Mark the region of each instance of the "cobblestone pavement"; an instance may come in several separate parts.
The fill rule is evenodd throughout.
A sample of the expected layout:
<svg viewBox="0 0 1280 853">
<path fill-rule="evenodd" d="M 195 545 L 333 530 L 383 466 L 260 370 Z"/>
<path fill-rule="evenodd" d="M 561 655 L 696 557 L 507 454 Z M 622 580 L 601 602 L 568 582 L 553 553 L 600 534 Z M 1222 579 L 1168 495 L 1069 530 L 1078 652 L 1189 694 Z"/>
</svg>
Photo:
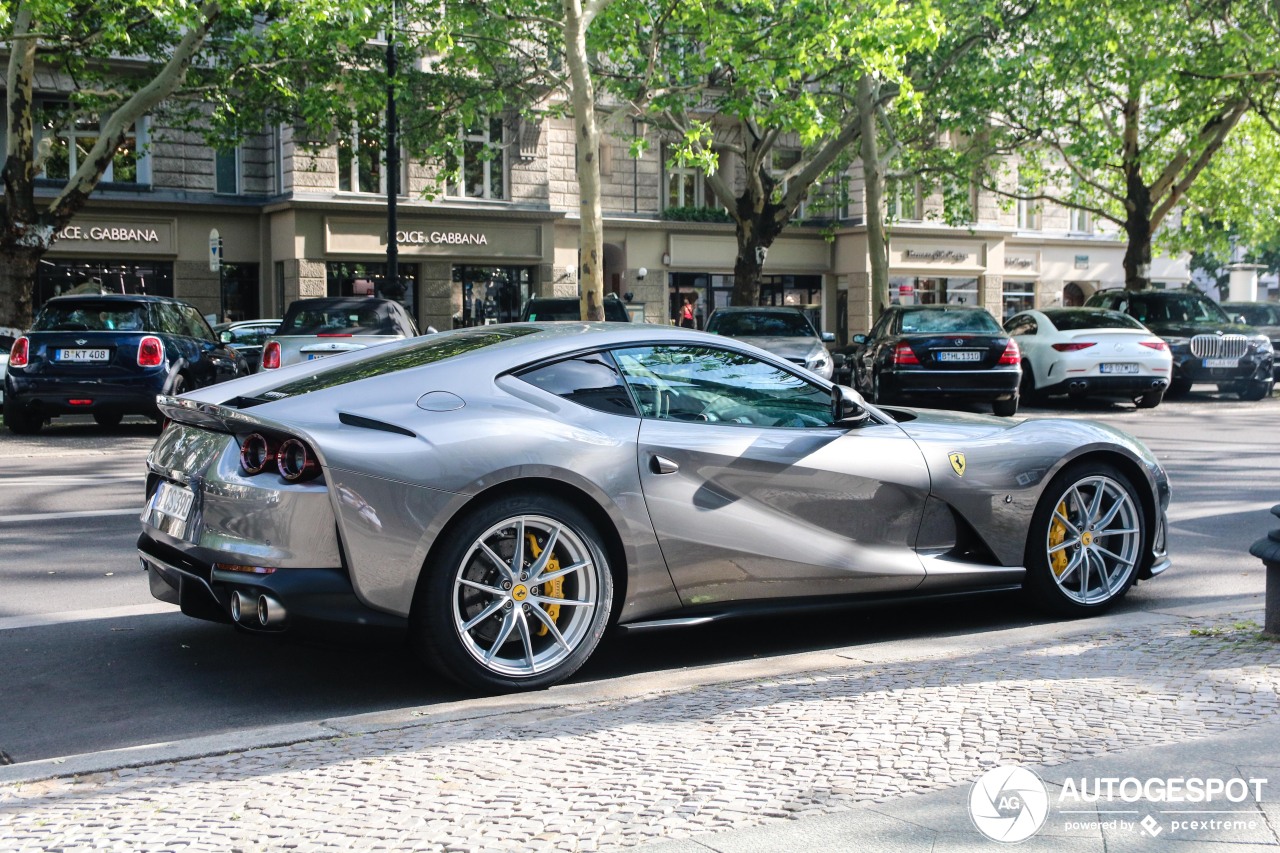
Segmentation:
<svg viewBox="0 0 1280 853">
<path fill-rule="evenodd" d="M 1138 746 L 1175 743 L 1275 720 L 1280 709 L 1280 644 L 1261 638 L 1254 623 L 1221 617 L 1170 621 L 1014 646 L 928 654 L 879 663 L 857 648 L 842 653 L 847 665 L 811 672 L 468 720 L 433 723 L 106 773 L 0 786 L 0 846 L 7 850 L 600 850 L 839 811 L 861 803 L 966 784 L 995 764 L 1053 765 Z"/>
</svg>

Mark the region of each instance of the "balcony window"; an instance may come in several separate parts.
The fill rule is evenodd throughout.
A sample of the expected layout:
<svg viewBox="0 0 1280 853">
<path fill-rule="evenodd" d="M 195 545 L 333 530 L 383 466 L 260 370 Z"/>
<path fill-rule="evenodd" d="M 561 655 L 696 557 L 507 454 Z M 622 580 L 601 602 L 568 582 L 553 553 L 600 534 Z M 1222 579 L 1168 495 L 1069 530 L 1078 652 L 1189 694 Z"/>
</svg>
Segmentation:
<svg viewBox="0 0 1280 853">
<path fill-rule="evenodd" d="M 500 118 L 489 118 L 465 129 L 460 135 L 459 143 L 449 164 L 450 170 L 456 175 L 447 185 L 448 194 L 453 196 L 491 200 L 502 200 L 508 197 L 506 185 L 506 151 L 504 145 L 504 124 Z"/>
<path fill-rule="evenodd" d="M 343 192 L 364 193 L 385 193 L 387 188 L 381 137 L 376 133 L 365 131 L 353 126 L 350 134 L 339 140 L 337 153 L 338 159 L 338 190 Z"/>
</svg>

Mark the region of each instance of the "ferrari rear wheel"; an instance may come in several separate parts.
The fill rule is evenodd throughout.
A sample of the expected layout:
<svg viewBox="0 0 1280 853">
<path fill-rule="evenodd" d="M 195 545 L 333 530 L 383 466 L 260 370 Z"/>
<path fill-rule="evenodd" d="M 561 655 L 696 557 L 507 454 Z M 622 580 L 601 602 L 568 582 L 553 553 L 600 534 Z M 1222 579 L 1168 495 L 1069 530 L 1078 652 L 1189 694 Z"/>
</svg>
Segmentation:
<svg viewBox="0 0 1280 853">
<path fill-rule="evenodd" d="M 565 679 L 578 669 L 595 649 L 608 622 L 612 601 L 612 577 L 598 534 L 590 520 L 574 506 L 554 498 L 521 496 L 504 499 L 480 508 L 466 518 L 431 567 L 411 621 L 419 649 L 428 663 L 460 683 L 489 692 L 543 688 Z"/>
<path fill-rule="evenodd" d="M 1134 487 L 1124 474 L 1108 464 L 1096 463 L 1072 466 L 1054 478 L 1046 490 L 1033 517 L 1026 557 L 1028 590 L 1043 607 L 1063 615 L 1078 616 L 1102 612 L 1124 596 L 1136 579 L 1146 532 L 1146 522 Z"/>
</svg>

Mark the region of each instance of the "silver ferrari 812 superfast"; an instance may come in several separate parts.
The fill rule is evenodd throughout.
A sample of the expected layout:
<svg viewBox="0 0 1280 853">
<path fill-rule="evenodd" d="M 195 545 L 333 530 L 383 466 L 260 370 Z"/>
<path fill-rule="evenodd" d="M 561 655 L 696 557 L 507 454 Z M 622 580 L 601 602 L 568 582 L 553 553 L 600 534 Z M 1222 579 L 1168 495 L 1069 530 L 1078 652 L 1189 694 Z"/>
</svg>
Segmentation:
<svg viewBox="0 0 1280 853">
<path fill-rule="evenodd" d="M 1165 517 L 1170 491 L 1165 472 L 1141 441 L 1107 426 L 1083 420 L 1026 420 L 868 405 L 859 395 L 741 341 L 665 326 L 560 322 L 485 326 L 426 336 L 301 364 L 159 400 L 169 422 L 150 454 L 140 556 L 154 595 L 191 615 L 265 632 L 339 624 L 403 626 L 423 660 L 448 677 L 485 692 L 537 688 L 565 679 L 585 662 L 608 627 L 679 626 L 771 607 L 851 604 L 1022 587 L 1039 606 L 1070 616 L 1106 610 L 1134 584 L 1166 569 Z"/>
</svg>

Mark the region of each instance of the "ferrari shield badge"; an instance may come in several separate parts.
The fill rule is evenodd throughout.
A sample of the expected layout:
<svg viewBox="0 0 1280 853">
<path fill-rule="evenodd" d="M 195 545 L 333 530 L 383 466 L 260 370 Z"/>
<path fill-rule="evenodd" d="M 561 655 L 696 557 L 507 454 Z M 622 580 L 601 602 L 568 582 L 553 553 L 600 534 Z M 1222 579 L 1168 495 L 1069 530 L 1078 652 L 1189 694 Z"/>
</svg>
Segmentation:
<svg viewBox="0 0 1280 853">
<path fill-rule="evenodd" d="M 953 469 L 958 476 L 963 477 L 966 469 L 966 461 L 964 453 L 960 452 L 951 452 L 948 457 Z"/>
</svg>

